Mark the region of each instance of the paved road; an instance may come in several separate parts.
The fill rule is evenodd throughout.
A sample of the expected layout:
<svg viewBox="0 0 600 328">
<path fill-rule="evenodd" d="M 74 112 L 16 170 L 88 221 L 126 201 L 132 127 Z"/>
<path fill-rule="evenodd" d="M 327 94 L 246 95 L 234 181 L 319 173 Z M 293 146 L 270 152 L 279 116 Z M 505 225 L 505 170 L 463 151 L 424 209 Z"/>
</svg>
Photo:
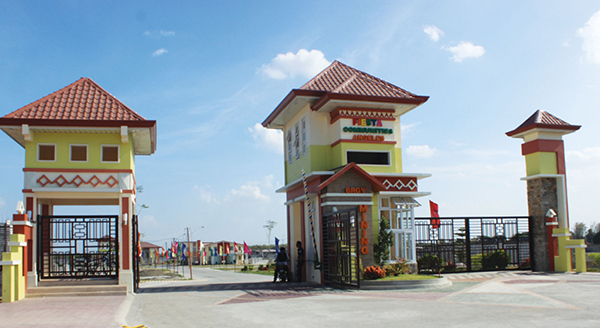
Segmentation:
<svg viewBox="0 0 600 328">
<path fill-rule="evenodd" d="M 150 328 L 175 327 L 258 327 L 272 326 L 299 327 L 363 327 L 372 325 L 434 327 L 600 327 L 600 273 L 576 274 L 547 274 L 520 272 L 478 273 L 446 275 L 454 284 L 450 287 L 422 290 L 394 291 L 363 291 L 334 289 L 304 284 L 272 284 L 272 277 L 219 271 L 205 268 L 194 268 L 194 281 L 162 281 L 143 283 L 139 294 L 123 297 L 91 297 L 28 299 L 8 304 L 0 304 L 0 327 L 119 327 L 123 324 L 134 326 L 142 324 Z"/>
<path fill-rule="evenodd" d="M 270 277 L 244 275 L 195 267 L 194 276 L 198 281 L 184 283 L 164 282 L 145 283 L 140 293 L 136 295 L 126 319 L 130 325 L 143 324 L 150 328 L 171 327 L 262 327 L 266 325 L 292 327 L 361 327 L 374 325 L 433 327 L 541 327 L 596 327 L 600 325 L 600 299 L 600 274 L 542 274 L 522 272 L 480 273 L 448 275 L 454 285 L 446 288 L 414 291 L 366 291 L 342 290 L 295 284 L 282 289 L 283 285 L 269 283 Z"/>
</svg>

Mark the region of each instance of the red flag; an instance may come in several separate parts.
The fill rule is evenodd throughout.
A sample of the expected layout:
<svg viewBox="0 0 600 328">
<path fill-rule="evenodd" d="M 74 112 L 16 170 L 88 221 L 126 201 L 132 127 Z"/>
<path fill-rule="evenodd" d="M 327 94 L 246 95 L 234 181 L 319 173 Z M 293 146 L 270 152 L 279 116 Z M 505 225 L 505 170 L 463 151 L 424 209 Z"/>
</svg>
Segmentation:
<svg viewBox="0 0 600 328">
<path fill-rule="evenodd" d="M 249 250 L 247 245 L 245 241 L 244 242 L 244 253 L 246 254 L 250 253 L 247 251 Z"/>
<path fill-rule="evenodd" d="M 234 242 L 234 253 L 237 253 L 237 248 L 238 250 L 237 244 L 238 243 Z"/>
<path fill-rule="evenodd" d="M 228 256 L 230 253 L 230 245 L 228 241 L 225 245 L 225 252 Z"/>
<path fill-rule="evenodd" d="M 435 203 L 430 200 L 429 202 L 430 204 L 431 222 L 432 228 L 437 229 L 439 228 L 440 224 L 439 214 L 438 209 L 438 204 Z"/>
</svg>

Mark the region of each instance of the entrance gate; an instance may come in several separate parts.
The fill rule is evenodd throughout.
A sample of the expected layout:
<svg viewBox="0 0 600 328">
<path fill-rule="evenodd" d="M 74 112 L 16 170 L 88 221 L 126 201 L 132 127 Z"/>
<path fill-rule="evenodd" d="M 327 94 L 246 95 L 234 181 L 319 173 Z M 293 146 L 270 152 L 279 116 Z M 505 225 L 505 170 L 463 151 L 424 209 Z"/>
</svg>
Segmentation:
<svg viewBox="0 0 600 328">
<path fill-rule="evenodd" d="M 448 217 L 439 219 L 439 227 L 434 229 L 431 223 L 431 218 L 415 218 L 415 229 L 416 253 L 419 264 L 419 271 L 435 271 L 433 267 L 434 256 L 443 260 L 441 269 L 446 272 L 509 269 L 528 269 L 532 268 L 533 255 L 529 233 L 529 217 Z M 493 254 L 497 251 L 504 251 L 508 258 L 501 254 Z"/>
<path fill-rule="evenodd" d="M 41 279 L 62 278 L 83 278 L 104 277 L 117 278 L 119 269 L 118 216 L 95 215 L 91 216 L 38 216 L 38 227 L 40 228 L 38 236 L 38 274 Z"/>
<path fill-rule="evenodd" d="M 323 271 L 325 284 L 334 284 L 360 287 L 360 272 L 358 255 L 359 245 L 358 222 L 358 207 L 323 215 Z"/>
</svg>

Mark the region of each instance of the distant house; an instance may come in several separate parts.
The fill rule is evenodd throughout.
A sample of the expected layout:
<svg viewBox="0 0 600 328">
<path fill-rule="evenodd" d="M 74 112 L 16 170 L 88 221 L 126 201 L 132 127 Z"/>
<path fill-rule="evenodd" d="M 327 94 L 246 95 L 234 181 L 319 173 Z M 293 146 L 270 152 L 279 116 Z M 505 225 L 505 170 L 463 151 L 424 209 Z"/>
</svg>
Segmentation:
<svg viewBox="0 0 600 328">
<path fill-rule="evenodd" d="M 143 242 L 143 240 L 140 244 L 142 251 L 140 259 L 142 264 L 153 264 L 157 259 L 155 255 L 157 251 L 160 255 L 162 252 L 163 247 L 147 242 Z"/>
</svg>

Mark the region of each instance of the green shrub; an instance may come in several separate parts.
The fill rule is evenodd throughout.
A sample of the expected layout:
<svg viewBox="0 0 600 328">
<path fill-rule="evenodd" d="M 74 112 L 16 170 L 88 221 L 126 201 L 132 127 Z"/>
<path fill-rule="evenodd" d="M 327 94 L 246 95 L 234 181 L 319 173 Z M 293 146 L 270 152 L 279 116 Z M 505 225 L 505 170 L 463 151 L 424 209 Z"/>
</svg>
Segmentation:
<svg viewBox="0 0 600 328">
<path fill-rule="evenodd" d="M 600 253 L 591 253 L 587 254 L 587 257 L 592 260 L 592 265 L 590 268 L 593 266 L 595 268 L 600 268 Z"/>
<path fill-rule="evenodd" d="M 263 270 L 263 266 L 264 267 L 261 263 L 258 267 L 259 272 L 260 271 Z"/>
<path fill-rule="evenodd" d="M 394 275 L 392 276 L 397 276 L 400 274 L 407 274 L 409 271 L 408 261 L 403 258 L 398 258 L 396 262 L 390 263 L 384 267 L 387 276 Z"/>
<path fill-rule="evenodd" d="M 476 255 L 472 255 L 471 258 L 471 270 L 481 270 L 482 266 L 482 254 L 478 254 Z"/>
<path fill-rule="evenodd" d="M 510 260 L 510 256 L 503 250 L 496 250 L 496 251 L 489 253 L 483 255 L 481 263 L 483 270 L 501 270 L 506 269 Z"/>
<path fill-rule="evenodd" d="M 248 271 L 248 266 L 245 265 L 241 270 L 242 271 Z"/>
<path fill-rule="evenodd" d="M 436 273 L 439 273 L 443 267 L 444 263 L 443 259 L 435 255 L 427 254 L 417 260 L 418 266 L 419 271 L 428 271 Z"/>
<path fill-rule="evenodd" d="M 253 265 L 249 265 L 249 269 L 250 271 L 254 270 L 254 266 Z"/>
</svg>

